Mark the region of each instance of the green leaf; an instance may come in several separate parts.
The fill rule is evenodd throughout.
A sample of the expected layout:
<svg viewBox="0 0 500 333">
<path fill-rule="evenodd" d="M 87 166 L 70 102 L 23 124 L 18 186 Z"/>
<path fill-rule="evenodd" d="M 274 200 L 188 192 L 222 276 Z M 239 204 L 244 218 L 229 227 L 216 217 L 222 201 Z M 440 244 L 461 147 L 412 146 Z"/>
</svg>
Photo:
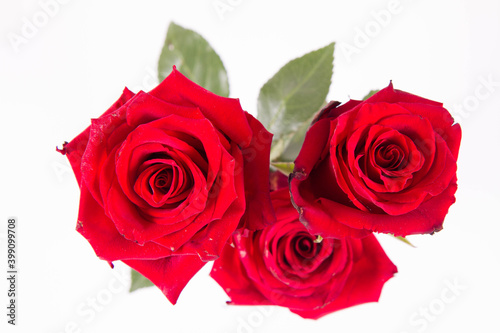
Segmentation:
<svg viewBox="0 0 500 333">
<path fill-rule="evenodd" d="M 279 161 L 281 156 L 286 148 L 287 145 L 292 135 L 290 135 L 285 138 L 281 138 L 276 140 L 275 141 L 273 137 L 273 140 L 270 153 L 270 161 Z"/>
<path fill-rule="evenodd" d="M 300 126 L 287 143 L 282 153 L 278 158 L 281 161 L 294 161 L 298 155 L 301 149 L 305 139 L 305 136 L 315 115 L 300 125 Z"/>
<path fill-rule="evenodd" d="M 274 134 L 273 144 L 278 146 L 274 151 L 273 157 L 279 157 L 285 150 L 297 131 L 307 125 L 314 113 L 318 111 L 324 102 L 330 88 L 333 71 L 333 60 L 334 42 L 325 47 L 307 54 L 291 61 L 284 66 L 261 88 L 258 99 L 258 118 L 269 131 Z"/>
<path fill-rule="evenodd" d="M 300 151 L 305 140 L 306 134 L 310 127 L 312 122 L 317 115 L 320 110 L 324 108 L 328 104 L 325 100 L 322 105 L 318 111 L 313 114 L 310 118 L 300 125 L 300 126 L 287 142 L 283 142 L 285 147 L 282 152 L 276 160 L 283 161 L 295 161 Z"/>
<path fill-rule="evenodd" d="M 375 89 L 377 90 L 370 90 L 368 94 L 364 96 L 362 100 L 365 100 L 369 98 L 381 90 Z"/>
<path fill-rule="evenodd" d="M 173 64 L 183 74 L 191 80 L 208 90 L 218 95 L 226 97 L 229 95 L 228 75 L 219 56 L 202 36 L 192 30 L 186 29 L 174 23 L 170 23 L 167 33 L 166 39 L 158 63 L 158 77 L 160 82 L 171 73 Z"/>
<path fill-rule="evenodd" d="M 278 170 L 287 176 L 291 173 L 293 172 L 294 167 L 294 163 L 292 162 L 272 162 L 271 165 Z"/>
<path fill-rule="evenodd" d="M 131 268 L 131 285 L 129 291 L 130 292 L 132 292 L 138 289 L 147 287 L 154 286 L 154 285 L 151 281 L 135 270 Z"/>
</svg>

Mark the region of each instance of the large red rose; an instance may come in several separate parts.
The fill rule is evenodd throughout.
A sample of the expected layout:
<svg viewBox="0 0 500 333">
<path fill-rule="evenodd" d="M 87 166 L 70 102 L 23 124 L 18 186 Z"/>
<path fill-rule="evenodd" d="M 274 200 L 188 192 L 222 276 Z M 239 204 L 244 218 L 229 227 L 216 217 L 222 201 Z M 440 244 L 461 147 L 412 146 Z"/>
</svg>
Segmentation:
<svg viewBox="0 0 500 333">
<path fill-rule="evenodd" d="M 311 233 L 329 237 L 363 237 L 373 231 L 403 236 L 414 234 L 432 233 L 441 230 L 444 219 L 450 206 L 455 201 L 457 160 L 461 136 L 461 129 L 441 103 L 428 100 L 393 88 L 392 84 L 365 101 L 352 100 L 342 106 L 332 103 L 323 110 L 308 131 L 302 148 L 295 162 L 295 168 L 289 180 L 293 201 L 301 215 L 300 219 Z"/>
<path fill-rule="evenodd" d="M 305 318 L 315 319 L 337 310 L 363 303 L 378 301 L 384 283 L 396 273 L 397 269 L 389 259 L 373 235 L 360 239 L 349 238 L 337 239 L 324 239 L 319 243 L 298 220 L 299 215 L 291 203 L 288 189 L 283 189 L 270 193 L 278 222 L 262 230 L 246 233 L 239 231 L 233 236 L 234 244 L 226 246 L 220 258 L 214 262 L 211 275 L 221 286 L 231 299 L 231 304 L 240 305 L 277 305 L 289 308 L 293 312 Z"/>
<path fill-rule="evenodd" d="M 74 170 L 81 192 L 77 229 L 91 244 L 98 257 L 109 262 L 121 260 L 151 280 L 174 304 L 187 281 L 207 262 L 217 258 L 229 237 L 238 228 L 260 229 L 275 220 L 269 196 L 269 151 L 272 137 L 255 118 L 242 110 L 238 100 L 218 96 L 191 82 L 175 69 L 158 87 L 148 93 L 142 92 L 135 94 L 125 89 L 119 100 L 97 119 L 93 119 L 89 127 L 63 148 Z"/>
</svg>

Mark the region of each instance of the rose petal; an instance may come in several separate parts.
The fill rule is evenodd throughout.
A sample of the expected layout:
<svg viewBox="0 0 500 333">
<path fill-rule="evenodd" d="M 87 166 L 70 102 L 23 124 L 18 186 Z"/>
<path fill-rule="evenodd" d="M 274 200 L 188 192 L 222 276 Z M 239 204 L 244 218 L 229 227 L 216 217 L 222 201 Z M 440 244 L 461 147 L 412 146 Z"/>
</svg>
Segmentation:
<svg viewBox="0 0 500 333">
<path fill-rule="evenodd" d="M 127 105 L 127 111 L 126 116 L 127 122 L 130 127 L 135 128 L 142 124 L 148 123 L 171 115 L 175 115 L 193 119 L 203 119 L 205 118 L 199 109 L 193 106 L 184 106 L 171 103 L 158 98 L 150 94 L 140 91 L 136 96 L 132 102 Z"/>
<path fill-rule="evenodd" d="M 315 165 L 323 159 L 328 152 L 328 145 L 330 134 L 330 120 L 320 120 L 311 126 L 311 128 L 307 131 L 303 145 L 303 147 L 308 147 L 308 149 L 301 149 L 295 161 L 293 175 L 294 178 L 306 179 Z"/>
<path fill-rule="evenodd" d="M 372 234 L 360 240 L 363 245 L 363 255 L 354 263 L 348 279 L 344 287 L 338 297 L 325 306 L 316 310 L 308 311 L 293 309 L 290 310 L 304 318 L 313 319 L 317 319 L 327 314 L 346 308 L 365 303 L 378 301 L 383 287 L 386 281 L 390 279 L 397 271 L 396 267 L 387 256 L 376 239 Z"/>
<path fill-rule="evenodd" d="M 335 217 L 335 212 L 323 206 L 323 202 L 330 202 L 331 200 L 321 197 L 317 197 L 313 195 L 314 191 L 311 187 L 311 183 L 306 181 L 302 182 L 295 178 L 291 178 L 290 185 L 290 189 L 294 204 L 299 212 L 300 220 L 312 235 L 321 235 L 325 237 L 330 237 L 334 236 L 338 238 L 349 237 L 359 238 L 368 235 L 371 231 L 344 225 L 338 223 Z M 341 204 L 337 205 L 347 207 Z"/>
<path fill-rule="evenodd" d="M 446 215 L 451 204 L 455 203 L 456 180 L 451 182 L 449 187 L 439 195 L 431 198 L 424 202 L 417 208 L 405 214 L 400 215 L 372 214 L 348 207 L 332 201 L 325 200 L 321 203 L 323 208 L 333 217 L 332 225 L 329 230 L 337 231 L 335 229 L 338 223 L 345 228 L 354 228 L 355 231 L 363 228 L 383 233 L 390 233 L 396 236 L 405 236 L 413 234 L 421 234 L 432 233 L 441 230 L 445 215 Z"/>
<path fill-rule="evenodd" d="M 428 105 L 437 106 L 442 106 L 442 103 L 423 98 L 419 96 L 395 89 L 393 87 L 392 80 L 389 85 L 385 88 L 381 90 L 366 100 L 366 103 L 376 103 L 380 102 L 395 103 L 411 103 Z"/>
<path fill-rule="evenodd" d="M 87 145 L 89 137 L 90 129 L 90 125 L 81 133 L 70 142 L 63 146 L 62 153 L 67 155 L 69 161 L 74 173 L 77 180 L 79 187 L 81 183 L 81 161 Z M 134 96 L 135 94 L 126 88 L 125 88 L 122 93 L 121 97 L 102 115 L 104 116 L 110 114 L 118 109 Z"/>
<path fill-rule="evenodd" d="M 274 223 L 275 219 L 269 195 L 269 167 L 270 150 L 272 139 L 272 134 L 267 131 L 259 121 L 246 112 L 246 117 L 252 131 L 253 135 L 252 139 L 248 147 L 242 150 L 244 161 L 243 169 L 236 170 L 237 174 L 243 172 L 245 179 L 245 193 L 247 209 L 238 228 L 245 228 L 251 230 L 257 230 Z"/>
<path fill-rule="evenodd" d="M 242 175 L 228 175 L 234 183 L 230 186 L 232 193 L 230 198 L 224 195 L 220 195 L 217 199 L 226 198 L 222 204 L 232 203 L 229 207 L 221 206 L 221 203 L 215 205 L 212 215 L 213 220 L 203 229 L 199 232 L 187 243 L 180 248 L 177 253 L 197 253 L 203 261 L 214 260 L 219 257 L 226 242 L 238 225 L 246 207 L 244 197 L 244 184 Z M 243 158 L 238 154 L 239 150 L 234 143 L 232 152 L 238 162 Z M 226 167 L 229 166 L 229 162 L 223 161 Z M 220 192 L 228 192 L 227 188 Z M 224 215 L 218 217 L 224 211 Z"/>
<path fill-rule="evenodd" d="M 124 238 L 117 230 L 110 218 L 105 215 L 103 210 L 99 204 L 93 197 L 86 187 L 82 186 L 81 191 L 79 216 L 78 217 L 77 231 L 90 243 L 96 254 L 101 260 L 112 261 L 126 259 L 158 259 L 169 255 L 173 252 L 169 249 L 153 243 L 146 243 L 143 247 L 137 244 Z"/>
<path fill-rule="evenodd" d="M 220 286 L 223 286 L 224 290 L 230 298 L 229 304 L 240 305 L 273 305 L 270 301 L 262 295 L 258 289 L 254 285 L 253 281 L 249 279 L 244 266 L 243 265 L 235 248 L 228 244 L 224 248 L 220 258 L 214 262 L 210 275 Z"/>
<path fill-rule="evenodd" d="M 150 93 L 153 97 L 178 105 L 191 107 L 195 106 L 199 108 L 205 117 L 209 119 L 214 125 L 242 147 L 245 148 L 249 145 L 252 137 L 252 131 L 246 120 L 238 99 L 225 98 L 218 96 L 189 80 L 174 67 L 172 73 L 166 78 L 155 88 Z M 231 122 L 227 121 L 227 114 L 231 114 Z"/>
<path fill-rule="evenodd" d="M 140 273 L 147 278 L 160 289 L 170 302 L 175 305 L 181 292 L 189 281 L 206 263 L 202 261 L 196 256 L 182 255 L 184 256 L 172 256 L 155 260 L 123 260 L 123 262 Z"/>
</svg>

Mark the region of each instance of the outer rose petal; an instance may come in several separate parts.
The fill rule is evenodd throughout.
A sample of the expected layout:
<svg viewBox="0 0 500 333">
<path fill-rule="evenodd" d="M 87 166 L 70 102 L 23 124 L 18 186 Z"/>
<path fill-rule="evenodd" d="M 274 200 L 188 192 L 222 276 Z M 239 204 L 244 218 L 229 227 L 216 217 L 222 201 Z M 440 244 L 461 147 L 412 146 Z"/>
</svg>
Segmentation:
<svg viewBox="0 0 500 333">
<path fill-rule="evenodd" d="M 442 106 L 442 103 L 423 98 L 419 96 L 411 94 L 410 93 L 395 89 L 393 87 L 392 80 L 389 85 L 385 88 L 381 90 L 366 100 L 366 102 L 372 103 L 377 102 L 381 102 L 396 103 L 400 102 L 409 103 L 416 103 L 437 106 Z"/>
<path fill-rule="evenodd" d="M 97 201 L 102 205 L 111 184 L 114 172 L 114 159 L 117 148 L 116 143 L 125 139 L 132 129 L 128 127 L 125 121 L 125 107 L 122 107 L 111 114 L 92 120 L 92 124 L 90 127 L 89 139 L 83 156 L 81 169 L 82 173 L 82 180 L 87 186 L 89 190 Z M 110 137 L 114 140 L 115 145 L 109 144 Z"/>
<path fill-rule="evenodd" d="M 244 167 L 245 187 L 245 192 L 247 207 L 245 214 L 239 227 L 246 228 L 250 230 L 259 230 L 275 222 L 275 218 L 269 194 L 269 175 L 270 151 L 272 140 L 272 134 L 267 131 L 262 124 L 251 115 L 246 112 L 246 117 L 253 133 L 253 138 L 248 147 L 242 150 L 245 163 Z"/>
<path fill-rule="evenodd" d="M 151 242 L 141 246 L 124 238 L 120 235 L 112 221 L 104 213 L 103 209 L 92 196 L 84 184 L 81 190 L 80 207 L 85 208 L 79 210 L 78 222 L 76 230 L 90 243 L 99 258 L 110 262 L 112 261 L 126 259 L 156 259 L 165 257 L 171 255 L 172 251 L 170 249 Z"/>
<path fill-rule="evenodd" d="M 67 155 L 69 161 L 79 185 L 80 187 L 81 179 L 81 160 L 87 146 L 90 130 L 90 125 L 80 134 L 70 142 L 64 145 L 63 149 L 61 151 L 62 153 Z M 123 105 L 135 95 L 134 93 L 129 90 L 130 89 L 125 88 L 122 94 L 118 100 L 103 114 L 103 116 L 112 113 Z"/>
<path fill-rule="evenodd" d="M 295 172 L 290 175 L 290 190 L 293 205 L 297 208 L 299 215 L 299 219 L 312 235 L 334 235 L 338 238 L 348 237 L 361 238 L 371 233 L 371 231 L 363 229 L 362 225 L 356 228 L 352 226 L 347 226 L 339 222 L 336 217 L 336 212 L 328 209 L 323 203 L 331 201 L 321 197 L 321 194 L 317 194 L 311 187 L 310 182 L 305 181 L 300 183 L 303 175 L 301 170 L 298 178 Z M 319 186 L 326 181 L 319 178 L 315 178 Z M 340 203 L 338 205 L 342 207 L 347 207 Z"/>
<path fill-rule="evenodd" d="M 322 119 L 329 118 L 331 121 L 347 111 L 353 108 L 357 105 L 363 101 L 354 100 L 350 100 L 344 104 L 340 105 L 341 103 L 336 101 L 332 101 L 327 104 L 318 114 L 313 120 L 313 124 Z"/>
<path fill-rule="evenodd" d="M 172 256 L 156 260 L 123 260 L 123 262 L 143 275 L 156 285 L 163 293 L 167 297 L 171 303 L 175 305 L 180 294 L 183 289 L 192 277 L 204 266 L 206 262 L 201 261 L 196 255 L 183 255 L 181 256 Z"/>
<path fill-rule="evenodd" d="M 363 254 L 354 265 L 345 286 L 339 296 L 333 301 L 323 308 L 313 311 L 290 310 L 304 318 L 317 319 L 326 314 L 356 305 L 371 302 L 378 302 L 382 288 L 387 280 L 393 277 L 397 270 L 396 266 L 389 259 L 374 236 L 370 235 L 361 240 L 363 247 Z"/>
<path fill-rule="evenodd" d="M 250 139 L 252 136 L 252 130 L 247 124 L 244 114 L 240 112 L 241 107 L 238 99 L 223 98 L 209 91 L 189 80 L 174 67 L 172 73 L 166 78 L 154 89 L 149 93 L 153 96 L 171 103 L 186 106 L 192 106 L 199 107 L 203 114 L 217 127 L 243 148 L 247 147 L 250 143 Z M 228 121 L 227 115 L 231 113 L 231 121 Z"/>
<path fill-rule="evenodd" d="M 127 121 L 128 125 L 134 128 L 142 124 L 151 122 L 155 120 L 163 118 L 170 115 L 177 115 L 186 118 L 199 119 L 203 119 L 204 117 L 200 110 L 196 107 L 176 105 L 155 97 L 147 93 L 140 91 L 132 103 L 127 106 Z"/>
<path fill-rule="evenodd" d="M 255 286 L 252 280 L 249 279 L 244 267 L 241 262 L 238 252 L 230 245 L 226 245 L 222 252 L 220 259 L 216 260 L 210 273 L 210 275 L 218 284 L 222 286 L 231 299 L 229 303 L 237 305 L 273 305 L 269 300 L 265 298 Z"/>
<path fill-rule="evenodd" d="M 402 215 L 396 215 L 374 214 L 356 209 L 328 199 L 318 199 L 316 203 L 311 204 L 307 201 L 303 201 L 301 195 L 295 195 L 296 188 L 292 186 L 292 194 L 299 202 L 301 217 L 301 221 L 313 234 L 326 235 L 337 235 L 337 237 L 358 237 L 366 233 L 370 230 L 383 233 L 390 233 L 396 236 L 405 236 L 413 234 L 422 234 L 433 233 L 441 230 L 444 220 L 449 208 L 455 201 L 454 193 L 456 192 L 457 187 L 455 178 L 447 189 L 437 196 L 426 201 L 417 208 L 410 212 Z"/>
<path fill-rule="evenodd" d="M 293 178 L 297 178 L 301 179 L 310 173 L 313 168 L 323 160 L 328 152 L 328 141 L 330 137 L 330 120 L 320 120 L 312 125 L 306 134 L 304 145 L 307 143 L 308 149 L 301 149 L 295 162 Z"/>
</svg>

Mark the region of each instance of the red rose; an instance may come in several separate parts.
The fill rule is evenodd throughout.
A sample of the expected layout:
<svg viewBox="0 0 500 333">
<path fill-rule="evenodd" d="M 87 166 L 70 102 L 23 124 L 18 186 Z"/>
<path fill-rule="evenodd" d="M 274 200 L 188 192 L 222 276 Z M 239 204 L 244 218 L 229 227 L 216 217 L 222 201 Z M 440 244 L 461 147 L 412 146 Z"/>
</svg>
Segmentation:
<svg viewBox="0 0 500 333">
<path fill-rule="evenodd" d="M 457 159 L 461 137 L 461 129 L 441 103 L 428 100 L 393 88 L 391 84 L 365 101 L 352 101 L 340 106 L 336 103 L 331 103 L 320 114 L 309 130 L 302 148 L 295 162 L 295 167 L 290 179 L 290 187 L 294 203 L 301 214 L 300 219 L 311 233 L 329 237 L 362 237 L 373 231 L 393 234 L 400 236 L 429 233 L 441 230 L 444 218 L 450 206 L 455 202 Z"/>
<path fill-rule="evenodd" d="M 389 259 L 373 235 L 360 239 L 347 238 L 339 239 L 324 239 L 320 242 L 316 242 L 316 237 L 312 236 L 298 220 L 299 215 L 291 203 L 288 189 L 282 189 L 271 193 L 272 200 L 278 222 L 262 230 L 251 232 L 247 235 L 237 232 L 234 236 L 234 246 L 226 245 L 220 258 L 214 262 L 211 275 L 224 289 L 231 299 L 231 304 L 240 305 L 277 305 L 289 308 L 293 312 L 303 317 L 316 319 L 331 312 L 362 303 L 378 301 L 384 283 L 398 270 Z"/>
<path fill-rule="evenodd" d="M 190 81 L 175 69 L 158 87 L 148 93 L 142 92 L 135 94 L 125 89 L 119 100 L 98 119 L 93 119 L 90 127 L 65 146 L 62 152 L 67 154 L 79 184 L 81 193 L 77 230 L 89 241 L 99 258 L 110 262 L 120 260 L 141 273 L 159 287 L 174 305 L 186 282 L 208 261 L 216 259 L 230 236 L 237 227 L 259 229 L 274 221 L 274 216 L 269 197 L 269 151 L 272 137 L 256 119 L 242 110 L 238 100 L 217 96 Z"/>
</svg>

